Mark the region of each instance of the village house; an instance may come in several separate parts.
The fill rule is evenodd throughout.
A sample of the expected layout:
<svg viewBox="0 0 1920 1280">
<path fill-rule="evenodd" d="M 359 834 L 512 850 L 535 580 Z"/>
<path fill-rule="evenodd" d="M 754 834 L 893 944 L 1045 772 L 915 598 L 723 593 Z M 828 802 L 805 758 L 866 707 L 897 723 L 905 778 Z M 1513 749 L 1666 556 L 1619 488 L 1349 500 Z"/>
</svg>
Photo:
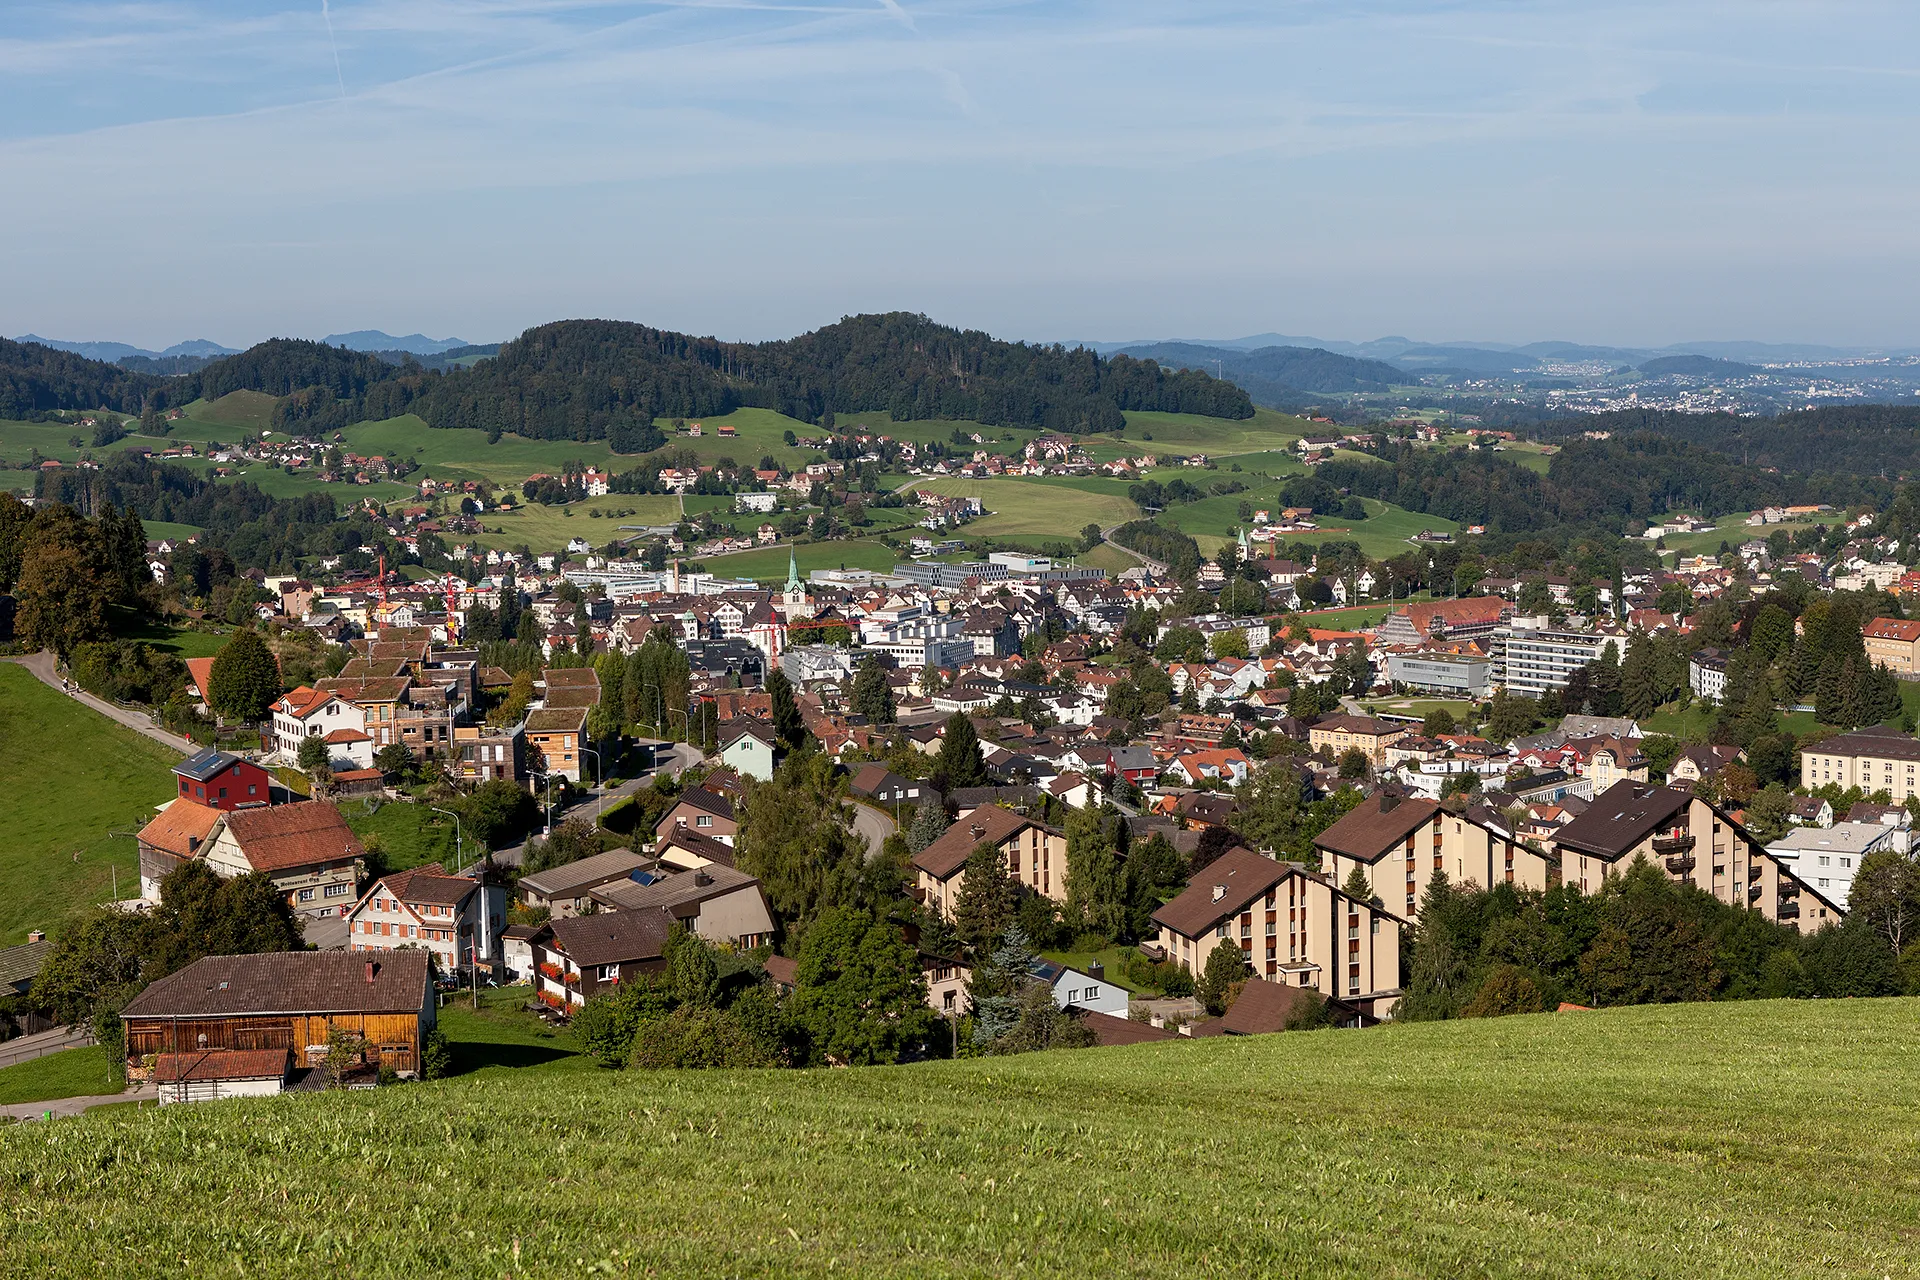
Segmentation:
<svg viewBox="0 0 1920 1280">
<path fill-rule="evenodd" d="M 606 884 L 629 879 L 653 864 L 651 860 L 628 849 L 616 849 L 589 856 L 575 862 L 522 876 L 516 884 L 522 905 L 531 911 L 548 910 L 551 919 L 563 919 L 587 913 L 593 908 L 589 892 Z"/>
<path fill-rule="evenodd" d="M 688 871 L 606 882 L 588 892 L 602 912 L 662 913 L 691 932 L 715 944 L 746 951 L 772 941 L 775 927 L 771 907 L 758 879 L 728 864 L 710 863 Z"/>
<path fill-rule="evenodd" d="M 687 826 L 700 833 L 731 844 L 739 828 L 733 804 L 726 797 L 701 788 L 684 791 L 654 827 L 654 836 L 657 841 L 665 838 L 680 826 Z"/>
<path fill-rule="evenodd" d="M 1067 862 L 1066 840 L 1063 831 L 990 804 L 975 809 L 949 827 L 946 832 L 913 857 L 918 892 L 923 903 L 951 919 L 955 899 L 964 881 L 965 866 L 970 854 L 981 842 L 995 846 L 1008 877 L 1059 903 L 1066 900 Z"/>
<path fill-rule="evenodd" d="M 1376 768 L 1386 764 L 1386 746 L 1415 731 L 1416 726 L 1390 722 L 1371 717 L 1345 714 L 1336 714 L 1319 719 L 1309 730 L 1309 746 L 1316 754 L 1324 748 L 1336 759 L 1348 749 L 1357 748 L 1364 752 Z"/>
<path fill-rule="evenodd" d="M 214 748 L 205 748 L 173 766 L 178 797 L 211 809 L 230 810 L 253 806 L 264 806 L 271 802 L 272 777 L 258 765 Z"/>
<path fill-rule="evenodd" d="M 258 872 L 267 875 L 277 889 L 285 894 L 297 915 L 323 917 L 347 913 L 358 896 L 358 886 L 365 869 L 366 852 L 333 804 L 322 801 L 309 801 L 266 808 L 236 810 L 227 814 L 220 829 L 211 833 L 196 855 L 224 879 Z"/>
<path fill-rule="evenodd" d="M 489 963 L 498 958 L 498 939 L 504 923 L 505 891 L 497 883 L 446 874 L 438 862 L 388 875 L 375 882 L 347 912 L 349 950 L 359 952 L 416 946 L 432 955 L 438 972 L 453 973 L 476 962 Z"/>
</svg>

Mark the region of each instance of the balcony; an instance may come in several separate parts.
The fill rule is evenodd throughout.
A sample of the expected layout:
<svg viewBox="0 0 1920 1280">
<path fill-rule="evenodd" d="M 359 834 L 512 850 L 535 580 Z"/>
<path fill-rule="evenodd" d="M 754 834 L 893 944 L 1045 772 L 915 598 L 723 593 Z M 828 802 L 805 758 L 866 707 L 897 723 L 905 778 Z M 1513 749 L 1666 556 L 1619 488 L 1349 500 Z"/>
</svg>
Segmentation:
<svg viewBox="0 0 1920 1280">
<path fill-rule="evenodd" d="M 1781 920 L 1796 920 L 1800 915 L 1800 907 L 1797 901 L 1785 901 L 1780 904 L 1776 911 L 1776 917 Z"/>
<path fill-rule="evenodd" d="M 1783 877 L 1777 888 L 1777 896 L 1782 901 L 1798 897 L 1802 887 L 1799 882 Z"/>
<path fill-rule="evenodd" d="M 1695 839 L 1689 834 L 1680 834 L 1664 837 L 1655 837 L 1652 842 L 1653 851 L 1657 855 L 1674 855 L 1686 853 L 1694 847 Z"/>
<path fill-rule="evenodd" d="M 1690 875 L 1696 865 L 1696 859 L 1690 854 L 1683 854 L 1679 856 L 1670 856 L 1665 859 L 1665 866 L 1669 873 L 1677 875 Z"/>
<path fill-rule="evenodd" d="M 1756 900 L 1760 897 L 1764 887 L 1758 883 L 1753 883 L 1748 886 L 1747 895 L 1750 901 Z"/>
<path fill-rule="evenodd" d="M 1749 862 L 1747 879 L 1751 882 L 1758 881 L 1761 877 L 1763 873 L 1763 868 L 1761 864 L 1757 862 Z"/>
</svg>

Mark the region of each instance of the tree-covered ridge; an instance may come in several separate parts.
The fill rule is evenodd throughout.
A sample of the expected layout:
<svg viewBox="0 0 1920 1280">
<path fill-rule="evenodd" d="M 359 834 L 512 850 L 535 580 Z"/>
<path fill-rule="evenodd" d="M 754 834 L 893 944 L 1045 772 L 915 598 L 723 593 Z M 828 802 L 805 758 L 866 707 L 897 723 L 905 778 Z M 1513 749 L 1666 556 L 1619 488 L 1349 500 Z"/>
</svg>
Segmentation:
<svg viewBox="0 0 1920 1280">
<path fill-rule="evenodd" d="M 1528 431 L 1544 439 L 1564 438 L 1589 432 L 1650 433 L 1723 454 L 1751 467 L 1891 478 L 1914 473 L 1914 458 L 1920 455 L 1920 407 L 1864 404 L 1825 407 L 1770 417 L 1743 417 L 1726 413 L 1702 414 L 1649 410 L 1631 410 L 1550 421 Z"/>
<path fill-rule="evenodd" d="M 757 344 L 728 343 L 613 321 L 564 321 L 530 330 L 473 369 L 453 371 L 429 388 L 414 410 L 434 426 L 474 427 L 544 438 L 601 439 L 623 421 L 721 414 L 742 407 L 768 408 L 805 421 L 825 422 L 834 413 L 885 411 L 896 420 L 953 419 L 1078 433 L 1120 429 L 1123 410 L 1153 410 L 1245 419 L 1254 411 L 1244 392 L 1197 372 L 1168 373 L 1153 362 L 1101 357 L 1087 350 L 998 341 L 981 332 L 957 330 L 913 314 L 852 317 L 795 339 Z"/>
<path fill-rule="evenodd" d="M 137 416 L 150 404 L 162 408 L 192 400 L 192 394 L 180 395 L 185 385 L 177 380 L 142 374 L 37 343 L 20 343 L 0 338 L 0 418 L 31 419 L 52 411 L 110 409 Z"/>
<path fill-rule="evenodd" d="M 318 342 L 290 339 L 273 339 L 205 367 L 194 380 L 200 396 L 211 401 L 237 390 L 250 390 L 280 397 L 273 410 L 273 427 L 297 434 L 315 434 L 367 419 L 382 419 L 403 414 L 427 378 L 418 367 L 396 366 L 373 354 L 356 352 Z"/>
</svg>

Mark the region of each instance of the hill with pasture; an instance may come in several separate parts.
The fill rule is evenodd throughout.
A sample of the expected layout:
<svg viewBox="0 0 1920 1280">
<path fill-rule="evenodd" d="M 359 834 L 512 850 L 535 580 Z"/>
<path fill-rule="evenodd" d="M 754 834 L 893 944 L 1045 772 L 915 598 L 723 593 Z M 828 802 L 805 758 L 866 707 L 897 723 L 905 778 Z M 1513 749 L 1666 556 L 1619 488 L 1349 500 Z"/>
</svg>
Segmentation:
<svg viewBox="0 0 1920 1280">
<path fill-rule="evenodd" d="M 1912 1000 L 1669 1005 L 1343 1031 L 1200 1039 L 889 1068 L 740 1072 L 583 1072 L 577 1059 L 483 1070 L 445 1083 L 113 1113 L 0 1130 L 0 1274 L 91 1276 L 141 1258 L 187 1274 L 414 1276 L 563 1274 L 957 1276 L 1384 1276 L 1779 1277 L 1912 1275 L 1920 1264 L 1920 1213 L 1907 1102 L 1920 1078 L 1911 1054 Z"/>
</svg>

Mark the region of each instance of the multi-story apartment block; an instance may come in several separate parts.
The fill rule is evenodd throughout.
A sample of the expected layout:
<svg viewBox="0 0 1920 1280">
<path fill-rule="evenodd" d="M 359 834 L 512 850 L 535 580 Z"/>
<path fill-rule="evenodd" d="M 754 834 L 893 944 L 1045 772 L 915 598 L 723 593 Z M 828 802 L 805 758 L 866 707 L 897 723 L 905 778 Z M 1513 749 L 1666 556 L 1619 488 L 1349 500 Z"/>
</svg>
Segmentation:
<svg viewBox="0 0 1920 1280">
<path fill-rule="evenodd" d="M 1857 787 L 1870 794 L 1885 789 L 1895 803 L 1902 803 L 1920 792 L 1920 742 L 1910 735 L 1883 726 L 1854 731 L 1811 745 L 1802 751 L 1802 785 L 1811 790 L 1833 782 L 1843 789 Z"/>
<path fill-rule="evenodd" d="M 1867 657 L 1876 664 L 1884 666 L 1902 677 L 1920 676 L 1920 621 L 1877 617 L 1863 626 L 1863 643 Z"/>
<path fill-rule="evenodd" d="M 1600 658 L 1608 642 L 1615 643 L 1624 656 L 1625 642 L 1623 638 L 1602 633 L 1514 627 L 1504 629 L 1498 644 L 1499 662 L 1495 680 L 1517 695 L 1534 696 L 1565 686 L 1574 671 Z"/>
<path fill-rule="evenodd" d="M 1453 814 L 1432 800 L 1375 793 L 1314 840 L 1331 880 L 1344 886 L 1356 869 L 1365 876 L 1377 901 L 1409 921 L 1417 918 L 1419 901 L 1435 874 L 1444 873 L 1454 884 L 1471 883 L 1486 889 L 1503 882 L 1524 889 L 1545 890 L 1559 881 L 1554 859 L 1527 844 L 1486 808 Z"/>
</svg>

